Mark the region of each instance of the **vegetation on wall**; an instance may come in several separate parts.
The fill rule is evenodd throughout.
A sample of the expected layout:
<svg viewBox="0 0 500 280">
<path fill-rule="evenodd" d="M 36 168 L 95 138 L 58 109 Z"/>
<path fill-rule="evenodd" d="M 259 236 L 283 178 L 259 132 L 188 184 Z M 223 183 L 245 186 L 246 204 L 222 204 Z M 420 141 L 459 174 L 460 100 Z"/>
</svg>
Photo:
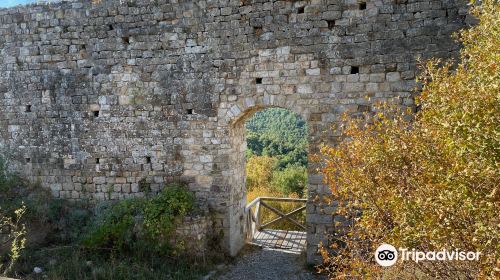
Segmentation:
<svg viewBox="0 0 500 280">
<path fill-rule="evenodd" d="M 500 252 L 498 214 L 500 210 L 499 173 L 500 74 L 498 64 L 500 56 L 500 8 L 497 1 L 485 0 L 472 10 L 480 21 L 478 25 L 461 32 L 459 37 L 463 45 L 460 64 L 437 60 L 427 62 L 419 79 L 423 86 L 418 102 L 421 109 L 411 122 L 404 117 L 405 112 L 380 113 L 374 116 L 367 115 L 365 120 L 346 119 L 345 134 L 349 140 L 336 147 L 325 147 L 321 150 L 326 158 L 324 172 L 333 193 L 332 199 L 349 202 L 339 206 L 338 213 L 346 216 L 350 225 L 342 235 L 334 236 L 332 247 L 322 250 L 326 269 L 334 279 L 366 278 L 409 279 L 499 279 L 498 263 Z M 375 249 L 384 242 L 395 246 L 423 251 L 454 250 L 481 252 L 480 261 L 407 261 L 398 263 L 389 269 L 377 265 L 374 260 Z"/>
<path fill-rule="evenodd" d="M 172 185 L 162 189 L 159 194 L 150 198 L 138 198 L 123 200 L 114 204 L 108 209 L 97 215 L 83 239 L 82 244 L 88 248 L 99 249 L 106 248 L 121 253 L 126 253 L 142 251 L 152 251 L 158 254 L 167 254 L 171 252 L 173 244 L 169 243 L 172 231 L 175 229 L 175 223 L 180 222 L 183 216 L 193 209 L 194 203 L 194 196 L 184 187 L 177 185 Z"/>
<path fill-rule="evenodd" d="M 0 163 L 0 276 L 8 276 L 24 279 L 183 279 L 193 279 L 205 272 L 205 265 L 189 265 L 185 256 L 179 256 L 183 248 L 180 243 L 172 244 L 170 238 L 182 217 L 193 210 L 194 201 L 193 194 L 181 185 L 168 185 L 157 195 L 120 201 L 116 203 L 103 203 L 96 206 L 94 211 L 89 211 L 93 206 L 85 201 L 75 202 L 53 198 L 47 190 L 37 185 L 30 184 L 21 179 L 6 172 L 5 164 Z M 39 269 L 38 273 L 34 272 L 35 267 Z"/>
</svg>

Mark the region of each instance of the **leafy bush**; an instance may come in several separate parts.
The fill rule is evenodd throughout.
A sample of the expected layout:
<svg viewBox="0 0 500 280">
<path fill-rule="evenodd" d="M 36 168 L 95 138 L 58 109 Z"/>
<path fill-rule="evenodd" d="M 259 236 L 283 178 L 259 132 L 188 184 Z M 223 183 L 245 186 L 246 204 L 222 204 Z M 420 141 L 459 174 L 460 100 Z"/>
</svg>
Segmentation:
<svg viewBox="0 0 500 280">
<path fill-rule="evenodd" d="M 180 219 L 193 209 L 194 203 L 194 195 L 182 186 L 172 185 L 164 188 L 161 193 L 148 201 L 144 208 L 144 226 L 148 234 L 153 238 L 166 238 L 173 229 L 174 229 L 175 221 Z"/>
<path fill-rule="evenodd" d="M 415 279 L 429 278 L 436 279 L 472 279 L 481 278 L 498 279 L 498 262 L 500 251 L 498 215 L 500 207 L 499 177 L 498 173 L 500 106 L 499 97 L 500 79 L 498 61 L 500 54 L 500 9 L 497 1 L 485 0 L 472 10 L 481 23 L 459 34 L 464 47 L 461 51 L 461 62 L 454 67 L 451 62 L 432 60 L 427 63 L 420 78 L 423 88 L 418 102 L 422 109 L 410 123 L 401 111 L 393 115 L 380 113 L 373 117 L 366 116 L 369 124 L 364 124 L 362 120 L 349 120 L 344 132 L 349 141 L 345 141 L 336 147 L 324 147 L 322 151 L 326 158 L 324 172 L 333 193 L 333 199 L 346 202 L 339 205 L 338 212 L 353 222 L 344 234 L 336 236 L 331 249 L 338 254 L 332 254 L 324 248 L 323 253 L 326 269 L 330 271 L 332 277 L 341 279 L 360 278 Z M 396 247 L 413 248 L 423 251 L 435 251 L 443 249 L 481 252 L 480 262 L 400 262 L 387 271 L 374 263 L 373 251 L 382 243 L 389 243 Z M 404 270 L 416 272 L 411 274 L 404 274 Z"/>
<path fill-rule="evenodd" d="M 275 190 L 279 190 L 283 194 L 287 196 L 293 193 L 299 196 L 299 197 L 303 197 L 306 189 L 307 183 L 307 171 L 305 167 L 296 165 L 291 165 L 280 171 L 275 171 L 272 176 L 272 180 L 271 184 Z"/>
<path fill-rule="evenodd" d="M 119 251 L 119 252 L 130 251 L 134 249 L 135 242 L 138 233 L 135 228 L 136 220 L 142 214 L 142 210 L 145 200 L 136 198 L 120 201 L 108 208 L 100 209 L 101 213 L 97 213 L 95 220 L 90 227 L 89 231 L 82 240 L 82 245 L 86 247 L 95 249 L 98 248 L 111 249 Z"/>
<path fill-rule="evenodd" d="M 307 185 L 307 171 L 305 167 L 298 165 L 291 165 L 280 171 L 278 164 L 278 159 L 266 156 L 251 156 L 246 165 L 247 181 L 247 188 L 250 192 L 256 189 L 266 189 L 270 192 L 275 193 L 276 197 L 288 196 L 293 193 L 301 197 L 303 196 Z"/>
<path fill-rule="evenodd" d="M 44 188 L 37 184 L 32 184 L 14 175 L 6 174 L 7 179 L 0 179 L 3 183 L 0 192 L 0 203 L 3 212 L 7 215 L 13 216 L 14 211 L 24 206 L 26 210 L 23 216 L 23 220 L 26 225 L 27 237 L 27 242 L 29 246 L 42 246 L 49 243 L 62 243 L 75 241 L 81 234 L 84 230 L 91 216 L 91 211 L 88 210 L 88 201 L 71 201 L 56 199 L 52 196 L 49 190 Z M 3 169 L 0 165 L 0 174 Z"/>
<path fill-rule="evenodd" d="M 102 215 L 97 218 L 89 233 L 83 238 L 82 244 L 89 248 L 100 249 L 105 248 L 124 253 L 135 251 L 149 251 L 153 250 L 157 253 L 166 253 L 169 246 L 169 236 L 175 228 L 175 222 L 180 219 L 193 208 L 194 202 L 194 195 L 182 186 L 174 185 L 170 185 L 165 187 L 158 195 L 151 198 L 136 198 L 120 201 L 103 211 Z"/>
</svg>

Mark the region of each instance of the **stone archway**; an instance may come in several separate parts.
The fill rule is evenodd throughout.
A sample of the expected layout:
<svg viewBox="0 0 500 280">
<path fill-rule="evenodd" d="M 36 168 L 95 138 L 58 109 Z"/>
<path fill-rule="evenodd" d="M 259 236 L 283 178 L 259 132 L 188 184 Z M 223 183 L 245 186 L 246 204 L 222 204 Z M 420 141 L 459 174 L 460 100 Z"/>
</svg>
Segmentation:
<svg viewBox="0 0 500 280">
<path fill-rule="evenodd" d="M 358 110 L 358 105 L 349 102 L 355 101 L 350 97 L 343 97 L 348 103 L 342 103 L 337 97 L 325 96 L 324 91 L 331 92 L 335 86 L 329 78 L 325 78 L 326 70 L 320 68 L 320 59 L 313 53 L 294 54 L 290 45 L 275 48 L 259 50 L 248 62 L 236 79 L 225 85 L 221 92 L 217 116 L 218 125 L 222 132 L 218 154 L 225 154 L 215 161 L 222 161 L 220 170 L 221 178 L 221 185 L 225 187 L 223 197 L 219 192 L 216 200 L 226 208 L 219 207 L 223 234 L 222 245 L 230 255 L 236 255 L 245 242 L 244 208 L 246 201 L 244 189 L 245 152 L 244 121 L 256 112 L 268 108 L 277 107 L 287 109 L 300 115 L 308 124 L 309 156 L 317 153 L 321 143 L 331 144 L 337 141 L 339 134 L 331 129 L 331 125 L 338 121 L 342 112 Z M 323 183 L 321 175 L 317 174 L 315 164 L 308 163 L 308 197 L 306 213 L 307 235 L 307 251 L 308 263 L 319 262 L 318 245 L 322 240 L 325 244 L 326 233 L 333 233 L 333 209 L 330 204 L 323 202 L 322 196 L 330 196 L 328 189 Z M 281 70 L 271 70 L 276 68 L 284 68 Z"/>
<path fill-rule="evenodd" d="M 296 106 L 287 107 L 279 104 L 264 104 L 256 105 L 252 103 L 253 105 L 239 112 L 230 123 L 229 130 L 230 146 L 229 165 L 230 167 L 227 174 L 229 185 L 231 186 L 229 198 L 230 203 L 228 211 L 230 228 L 227 244 L 231 255 L 235 255 L 245 243 L 245 237 L 247 229 L 244 218 L 244 209 L 247 201 L 246 196 L 246 153 L 245 122 L 252 117 L 255 113 L 271 108 L 281 108 L 286 109 L 297 114 L 307 123 L 306 111 Z M 308 176 L 316 176 L 311 172 L 313 168 L 308 168 Z M 308 139 L 312 137 L 309 130 L 308 132 Z M 312 209 L 310 206 L 308 209 Z"/>
<path fill-rule="evenodd" d="M 245 242 L 246 228 L 244 217 L 244 210 L 246 203 L 246 177 L 245 170 L 246 162 L 245 153 L 246 149 L 245 128 L 245 122 L 257 112 L 270 108 L 281 108 L 286 109 L 299 115 L 305 122 L 315 124 L 315 115 L 312 114 L 313 119 L 311 121 L 311 114 L 309 110 L 293 102 L 283 102 L 287 99 L 271 98 L 246 98 L 248 107 L 235 105 L 232 108 L 232 112 L 238 112 L 230 119 L 229 126 L 229 139 L 230 149 L 229 156 L 229 168 L 226 175 L 228 184 L 230 185 L 228 212 L 229 227 L 227 231 L 228 236 L 224 242 L 231 255 L 236 255 Z M 318 195 L 328 194 L 327 188 L 323 186 L 322 178 L 316 171 L 316 165 L 312 162 L 308 162 L 308 183 L 307 188 L 308 198 L 306 212 L 308 259 L 309 262 L 315 262 L 317 257 L 317 246 L 322 239 L 324 233 L 333 231 L 332 210 L 330 206 L 318 204 Z M 308 137 L 308 143 L 315 143 L 322 139 L 320 131 L 315 130 L 313 126 L 309 126 Z M 316 152 L 317 145 L 309 145 L 308 156 Z M 262 105 L 262 101 L 267 102 Z M 322 234 L 319 238 L 317 234 Z"/>
</svg>

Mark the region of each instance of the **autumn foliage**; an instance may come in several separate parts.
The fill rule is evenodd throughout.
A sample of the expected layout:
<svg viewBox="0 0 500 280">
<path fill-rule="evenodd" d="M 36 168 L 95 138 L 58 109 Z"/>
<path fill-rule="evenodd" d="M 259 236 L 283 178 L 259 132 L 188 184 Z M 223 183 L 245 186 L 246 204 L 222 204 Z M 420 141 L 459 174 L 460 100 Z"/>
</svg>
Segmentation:
<svg viewBox="0 0 500 280">
<path fill-rule="evenodd" d="M 421 110 L 409 120 L 408 112 L 394 110 L 390 105 L 374 115 L 368 115 L 363 119 L 345 119 L 344 133 L 346 140 L 336 147 L 323 147 L 322 151 L 325 161 L 323 172 L 336 200 L 343 201 L 336 210 L 353 222 L 352 226 L 332 237 L 332 246 L 322 250 L 325 263 L 324 268 L 334 279 L 498 279 L 500 275 L 500 219 L 499 168 L 500 80 L 498 63 L 500 58 L 500 9 L 497 1 L 485 0 L 471 9 L 480 23 L 459 33 L 458 37 L 463 46 L 458 64 L 450 61 L 432 60 L 425 63 L 418 81 L 423 86 L 417 102 Z M 466 261 L 400 262 L 390 268 L 379 267 L 374 260 L 375 249 L 382 243 L 389 243 L 396 247 L 413 248 L 423 251 L 435 251 L 443 249 L 481 252 L 480 261 Z"/>
<path fill-rule="evenodd" d="M 281 197 L 300 198 L 305 195 L 305 191 L 307 176 L 305 167 L 294 165 L 289 166 L 282 170 L 278 169 L 279 162 L 278 158 L 266 156 L 254 156 L 249 158 L 246 168 L 247 180 L 247 202 L 249 203 L 259 197 Z M 301 206 L 301 203 L 266 202 L 270 205 L 283 212 L 287 213 Z M 282 220 L 269 228 L 284 230 L 302 230 L 286 220 Z M 261 208 L 261 212 L 262 224 L 271 221 L 278 217 L 275 213 L 266 208 Z M 292 216 L 297 220 L 305 223 L 305 214 L 304 211 Z"/>
</svg>

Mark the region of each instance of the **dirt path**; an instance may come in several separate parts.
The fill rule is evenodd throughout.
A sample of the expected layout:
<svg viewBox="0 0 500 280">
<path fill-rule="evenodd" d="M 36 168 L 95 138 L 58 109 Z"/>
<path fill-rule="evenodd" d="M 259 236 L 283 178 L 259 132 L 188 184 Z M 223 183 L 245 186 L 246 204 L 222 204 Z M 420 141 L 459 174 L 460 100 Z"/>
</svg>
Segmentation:
<svg viewBox="0 0 500 280">
<path fill-rule="evenodd" d="M 261 248 L 249 247 L 243 254 L 239 256 L 235 263 L 230 265 L 223 271 L 215 275 L 209 279 L 232 280 L 275 280 L 323 280 L 327 277 L 315 275 L 312 271 L 307 270 L 305 264 L 305 257 L 299 253 L 284 250 L 267 248 L 259 249 Z"/>
</svg>

